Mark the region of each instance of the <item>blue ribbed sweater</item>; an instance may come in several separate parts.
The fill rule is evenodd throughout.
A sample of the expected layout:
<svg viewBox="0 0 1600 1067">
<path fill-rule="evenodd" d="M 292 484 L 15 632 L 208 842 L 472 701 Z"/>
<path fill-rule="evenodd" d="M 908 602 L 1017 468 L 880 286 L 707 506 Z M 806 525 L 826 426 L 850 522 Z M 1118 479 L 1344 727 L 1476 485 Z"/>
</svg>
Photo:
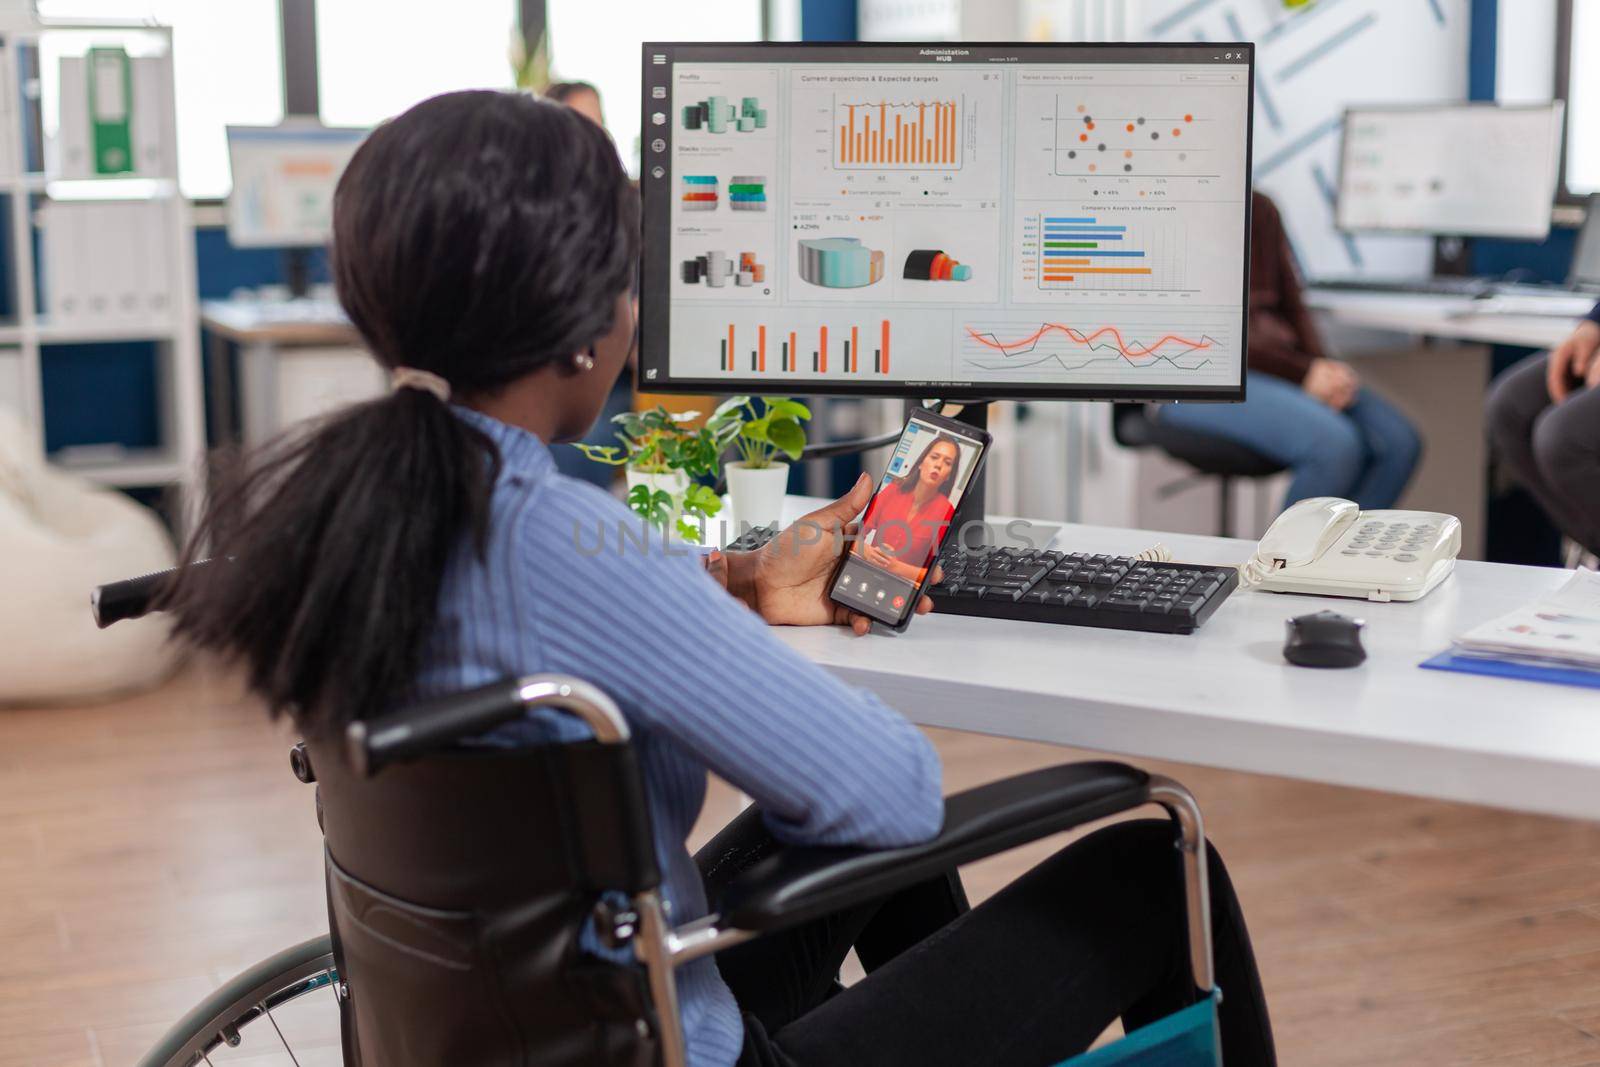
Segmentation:
<svg viewBox="0 0 1600 1067">
<path fill-rule="evenodd" d="M 464 540 L 448 565 L 416 695 L 433 696 L 516 675 L 552 670 L 588 679 L 614 697 L 630 723 L 643 768 L 670 922 L 678 925 L 707 913 L 702 883 L 684 843 L 703 805 L 708 769 L 755 798 L 775 838 L 792 843 L 886 847 L 923 841 L 937 832 L 943 817 L 938 756 L 921 732 L 865 691 L 848 687 L 777 640 L 766 624 L 706 575 L 697 555 L 680 544 L 669 548 L 620 503 L 594 486 L 560 475 L 546 446 L 534 435 L 475 412 L 455 407 L 458 416 L 490 435 L 502 454 L 503 468 L 493 493 L 490 541 L 482 559 Z M 681 1012 L 693 1067 L 732 1067 L 740 1053 L 744 1031 L 736 1002 L 709 957 L 679 970 Z M 552 711 L 494 735 L 494 742 L 515 744 L 580 739 L 587 731 Z"/>
</svg>

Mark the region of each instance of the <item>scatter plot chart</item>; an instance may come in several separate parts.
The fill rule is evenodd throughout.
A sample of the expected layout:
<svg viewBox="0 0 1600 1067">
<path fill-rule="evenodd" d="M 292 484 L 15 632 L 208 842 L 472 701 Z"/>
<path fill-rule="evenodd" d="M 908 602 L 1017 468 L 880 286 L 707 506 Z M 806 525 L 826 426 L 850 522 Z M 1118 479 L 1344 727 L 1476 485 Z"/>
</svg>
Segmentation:
<svg viewBox="0 0 1600 1067">
<path fill-rule="evenodd" d="M 1060 177 L 1140 175 L 1151 176 L 1217 177 L 1211 159 L 1214 151 L 1206 144 L 1208 129 L 1205 117 L 1190 110 L 1176 109 L 1168 102 L 1150 107 L 1091 103 L 1062 92 L 1055 95 L 1053 159 L 1053 173 Z"/>
</svg>

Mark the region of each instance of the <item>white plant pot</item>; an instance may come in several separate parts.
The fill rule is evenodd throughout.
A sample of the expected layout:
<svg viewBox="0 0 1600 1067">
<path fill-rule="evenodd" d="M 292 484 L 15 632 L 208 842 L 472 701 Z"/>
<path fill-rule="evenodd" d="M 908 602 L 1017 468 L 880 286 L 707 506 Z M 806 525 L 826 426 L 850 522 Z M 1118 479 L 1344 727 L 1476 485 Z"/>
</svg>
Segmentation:
<svg viewBox="0 0 1600 1067">
<path fill-rule="evenodd" d="M 751 468 L 741 461 L 725 464 L 730 502 L 729 539 L 740 536 L 747 528 L 772 525 L 781 521 L 790 468 L 788 463 L 775 463 L 763 468 Z"/>
<path fill-rule="evenodd" d="M 690 484 L 690 480 L 687 474 L 680 470 L 674 470 L 663 473 L 647 473 L 628 468 L 626 472 L 626 482 L 629 492 L 637 485 L 647 485 L 653 492 L 663 490 L 669 493 L 672 499 L 671 511 L 668 519 L 667 530 L 668 534 L 675 534 L 677 520 L 681 517 L 685 494 Z"/>
</svg>

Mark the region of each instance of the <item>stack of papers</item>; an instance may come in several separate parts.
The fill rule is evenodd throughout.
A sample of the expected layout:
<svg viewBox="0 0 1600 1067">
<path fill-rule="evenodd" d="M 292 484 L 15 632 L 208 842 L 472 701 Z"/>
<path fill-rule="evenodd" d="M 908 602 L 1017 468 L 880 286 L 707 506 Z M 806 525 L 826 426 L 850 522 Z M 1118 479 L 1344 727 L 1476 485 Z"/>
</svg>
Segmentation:
<svg viewBox="0 0 1600 1067">
<path fill-rule="evenodd" d="M 1600 674 L 1600 573 L 1579 570 L 1563 587 L 1546 599 L 1483 624 L 1456 638 L 1455 655 L 1530 666 L 1588 670 Z"/>
</svg>

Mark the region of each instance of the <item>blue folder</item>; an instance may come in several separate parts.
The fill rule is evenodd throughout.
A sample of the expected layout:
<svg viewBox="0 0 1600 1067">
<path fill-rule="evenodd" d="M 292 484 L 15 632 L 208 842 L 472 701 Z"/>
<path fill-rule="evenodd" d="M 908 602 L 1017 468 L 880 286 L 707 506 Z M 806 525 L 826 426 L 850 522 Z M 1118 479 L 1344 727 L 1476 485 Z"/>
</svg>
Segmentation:
<svg viewBox="0 0 1600 1067">
<path fill-rule="evenodd" d="M 1083 1053 L 1059 1064 L 1055 1067 L 1219 1067 L 1222 1063 L 1217 1015 L 1217 1008 L 1221 998 L 1220 990 L 1213 990 L 1212 994 L 1197 1003 L 1130 1033 L 1115 1043 Z"/>
<path fill-rule="evenodd" d="M 1421 663 L 1422 668 L 1475 674 L 1600 689 L 1600 671 L 1568 667 L 1544 666 L 1459 654 L 1451 648 Z"/>
</svg>

